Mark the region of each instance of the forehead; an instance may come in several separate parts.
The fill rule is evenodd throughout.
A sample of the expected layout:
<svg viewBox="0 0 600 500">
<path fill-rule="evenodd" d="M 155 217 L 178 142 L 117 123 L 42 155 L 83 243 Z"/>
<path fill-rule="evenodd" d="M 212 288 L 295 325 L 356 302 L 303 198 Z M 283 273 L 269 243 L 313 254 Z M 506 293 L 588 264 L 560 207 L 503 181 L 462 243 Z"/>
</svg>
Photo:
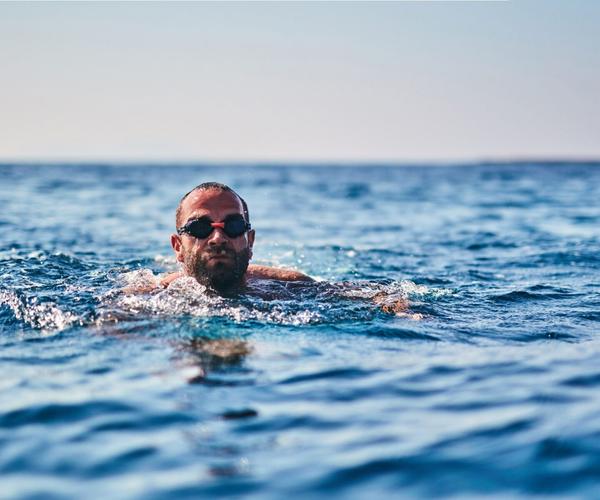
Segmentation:
<svg viewBox="0 0 600 500">
<path fill-rule="evenodd" d="M 227 215 L 238 213 L 243 213 L 243 209 L 240 199 L 232 192 L 216 189 L 196 190 L 189 194 L 182 204 L 181 216 L 183 221 L 188 220 L 192 215 L 197 216 L 202 216 L 207 215 L 214 219 L 220 219 Z"/>
</svg>

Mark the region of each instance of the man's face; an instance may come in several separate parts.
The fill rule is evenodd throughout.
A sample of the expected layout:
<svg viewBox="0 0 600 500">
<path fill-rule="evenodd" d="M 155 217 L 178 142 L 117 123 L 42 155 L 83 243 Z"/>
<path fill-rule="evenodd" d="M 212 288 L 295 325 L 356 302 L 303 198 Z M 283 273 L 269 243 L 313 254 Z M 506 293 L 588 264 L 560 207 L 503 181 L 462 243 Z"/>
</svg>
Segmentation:
<svg viewBox="0 0 600 500">
<path fill-rule="evenodd" d="M 199 282 L 220 291 L 224 291 L 241 283 L 252 255 L 252 248 L 254 241 L 254 230 L 249 231 L 236 238 L 231 238 L 226 235 L 223 229 L 216 227 L 208 237 L 203 239 L 197 238 L 185 233 L 178 235 L 174 233 L 171 237 L 171 243 L 176 255 L 177 260 L 183 264 L 184 271 L 187 275 L 192 276 Z M 217 189 L 207 189 L 192 192 L 183 202 L 181 208 L 181 226 L 191 220 L 207 216 L 212 222 L 223 222 L 229 215 L 243 214 L 243 207 L 238 197 L 233 193 Z"/>
</svg>

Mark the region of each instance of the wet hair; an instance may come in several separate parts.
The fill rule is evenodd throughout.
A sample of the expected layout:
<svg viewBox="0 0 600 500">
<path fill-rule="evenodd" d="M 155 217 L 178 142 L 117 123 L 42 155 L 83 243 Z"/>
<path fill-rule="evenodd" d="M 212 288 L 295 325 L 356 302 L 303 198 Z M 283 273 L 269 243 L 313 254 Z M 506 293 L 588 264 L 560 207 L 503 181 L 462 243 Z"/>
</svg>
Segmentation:
<svg viewBox="0 0 600 500">
<path fill-rule="evenodd" d="M 244 219 L 249 223 L 250 221 L 248 207 L 246 201 L 230 187 L 224 184 L 216 182 L 206 182 L 196 186 L 182 197 L 176 209 L 176 228 L 180 227 L 182 223 L 181 218 L 182 205 L 185 199 L 192 193 L 199 190 L 208 190 L 212 189 L 231 193 L 239 199 L 242 205 Z"/>
</svg>

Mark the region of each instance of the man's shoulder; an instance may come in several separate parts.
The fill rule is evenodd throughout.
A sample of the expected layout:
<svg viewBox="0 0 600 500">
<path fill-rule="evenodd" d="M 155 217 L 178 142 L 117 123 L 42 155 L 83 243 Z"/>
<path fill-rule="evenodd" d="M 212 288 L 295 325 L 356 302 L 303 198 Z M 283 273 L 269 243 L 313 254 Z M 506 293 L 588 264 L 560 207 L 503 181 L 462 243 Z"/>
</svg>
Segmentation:
<svg viewBox="0 0 600 500">
<path fill-rule="evenodd" d="M 249 279 L 258 279 L 256 280 L 266 279 L 282 281 L 305 281 L 309 282 L 314 281 L 311 277 L 301 272 L 295 270 L 259 265 L 250 264 L 246 274 Z M 175 272 L 167 275 L 160 279 L 160 286 L 166 288 L 175 280 L 182 277 L 183 273 L 179 272 Z"/>
<path fill-rule="evenodd" d="M 295 270 L 259 265 L 249 265 L 247 272 L 247 277 L 251 279 L 269 279 L 283 281 L 314 281 L 311 277 L 301 272 Z"/>
</svg>

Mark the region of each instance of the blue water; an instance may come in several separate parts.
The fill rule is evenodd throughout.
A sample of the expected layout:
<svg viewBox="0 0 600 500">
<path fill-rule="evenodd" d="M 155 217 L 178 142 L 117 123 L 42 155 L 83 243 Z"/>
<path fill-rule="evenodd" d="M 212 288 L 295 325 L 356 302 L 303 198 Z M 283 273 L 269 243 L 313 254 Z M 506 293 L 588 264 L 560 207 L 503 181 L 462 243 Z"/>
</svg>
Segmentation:
<svg viewBox="0 0 600 500">
<path fill-rule="evenodd" d="M 309 498 L 476 497 L 514 498 L 536 496 L 599 498 L 600 478 L 600 165 L 506 165 L 437 167 L 223 167 L 45 166 L 3 165 L 0 170 L 0 498 L 280 498 L 290 494 Z M 118 290 L 177 268 L 169 245 L 177 199 L 196 184 L 211 180 L 228 183 L 246 198 L 257 234 L 254 262 L 296 268 L 320 280 L 273 300 L 245 297 L 220 299 L 185 281 L 158 294 L 126 295 Z M 407 297 L 421 320 L 384 313 L 371 299 L 381 293 L 393 299 Z"/>
</svg>

